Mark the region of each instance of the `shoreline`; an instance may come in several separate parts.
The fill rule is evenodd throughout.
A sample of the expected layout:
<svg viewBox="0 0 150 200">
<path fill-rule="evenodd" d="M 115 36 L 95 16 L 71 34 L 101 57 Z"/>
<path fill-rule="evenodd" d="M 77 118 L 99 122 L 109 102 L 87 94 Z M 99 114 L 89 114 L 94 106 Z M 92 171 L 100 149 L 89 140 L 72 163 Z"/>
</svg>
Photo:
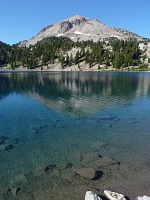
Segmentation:
<svg viewBox="0 0 150 200">
<path fill-rule="evenodd" d="M 150 68 L 149 70 L 133 70 L 127 69 L 129 70 L 125 69 L 123 70 L 115 69 L 99 69 L 101 70 L 95 69 L 87 69 L 89 70 L 76 69 L 74 70 L 66 68 L 67 69 L 42 69 L 42 70 L 38 68 L 32 69 L 25 69 L 27 68 L 23 69 L 24 68 L 11 69 L 3 68 L 5 69 L 0 69 L 0 72 L 6 71 L 10 72 L 8 71 L 15 72 L 20 71 L 31 72 L 35 72 L 33 71 L 38 72 L 150 72 Z"/>
<path fill-rule="evenodd" d="M 15 69 L 11 69 L 8 67 L 2 67 L 0 68 L 0 72 L 3 71 L 29 71 L 52 72 L 85 72 L 150 72 L 150 66 L 149 66 L 146 68 L 140 69 L 139 67 L 135 66 L 130 66 L 126 68 L 122 68 L 118 69 L 113 68 L 113 66 L 111 66 L 107 67 L 107 68 L 103 65 L 100 66 L 100 69 L 98 69 L 98 65 L 97 64 L 90 68 L 88 64 L 83 64 L 79 67 L 76 65 L 74 65 L 70 67 L 66 67 L 62 69 L 62 68 L 59 62 L 58 64 L 46 66 L 43 66 L 37 67 L 33 69 L 28 69 L 27 67 L 23 67 L 21 66 Z"/>
<path fill-rule="evenodd" d="M 94 73 L 99 72 L 112 72 L 110 73 L 114 72 L 114 73 L 118 72 L 123 73 L 121 72 L 129 73 L 133 72 L 134 73 L 139 72 L 143 72 L 147 73 L 150 72 L 150 70 L 146 71 L 146 70 L 141 71 L 137 71 L 136 69 L 136 71 L 132 70 L 133 71 L 127 70 L 129 71 L 123 70 L 125 71 L 121 70 L 91 70 L 87 71 L 79 70 L 73 70 L 75 71 L 71 70 L 72 71 L 64 70 L 37 70 L 39 69 L 32 70 L 28 70 L 20 69 L 10 70 L 4 69 L 6 70 L 0 70 L 0 74 L 2 72 L 45 72 L 43 73 L 48 72 L 56 73 L 69 72 L 96 72 Z"/>
</svg>

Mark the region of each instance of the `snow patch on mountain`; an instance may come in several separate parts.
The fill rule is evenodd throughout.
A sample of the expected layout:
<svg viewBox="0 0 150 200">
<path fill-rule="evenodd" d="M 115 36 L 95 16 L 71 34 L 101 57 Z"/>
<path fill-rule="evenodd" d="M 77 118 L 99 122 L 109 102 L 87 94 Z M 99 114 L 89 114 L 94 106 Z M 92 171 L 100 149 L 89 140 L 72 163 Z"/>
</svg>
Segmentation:
<svg viewBox="0 0 150 200">
<path fill-rule="evenodd" d="M 83 35 L 90 36 L 90 34 L 86 34 L 78 31 L 75 31 L 74 33 L 79 35 Z"/>
<path fill-rule="evenodd" d="M 63 34 L 58 34 L 57 37 L 59 37 L 63 36 Z"/>
</svg>

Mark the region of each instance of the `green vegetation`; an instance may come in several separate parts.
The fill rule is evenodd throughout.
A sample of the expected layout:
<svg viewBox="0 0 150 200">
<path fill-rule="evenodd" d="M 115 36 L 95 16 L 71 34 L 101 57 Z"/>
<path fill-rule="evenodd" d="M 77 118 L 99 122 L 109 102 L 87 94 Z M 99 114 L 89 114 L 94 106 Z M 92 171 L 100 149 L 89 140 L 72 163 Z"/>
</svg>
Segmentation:
<svg viewBox="0 0 150 200">
<path fill-rule="evenodd" d="M 50 37 L 45 39 L 44 39 L 33 46 L 26 47 L 22 47 L 17 45 L 10 46 L 4 43 L 0 42 L 0 67 L 4 66 L 9 65 L 11 69 L 15 69 L 21 66 L 26 67 L 29 69 L 33 69 L 39 67 L 47 66 L 50 64 L 61 63 L 62 69 L 66 67 L 70 67 L 73 65 L 77 65 L 80 69 L 80 63 L 83 62 L 89 64 L 89 69 L 97 63 L 99 71 L 101 64 L 107 68 L 112 65 L 116 69 L 120 69 L 125 68 L 131 66 L 141 66 L 141 58 L 142 54 L 139 48 L 139 43 L 135 41 L 128 41 L 118 40 L 110 41 L 104 42 L 106 41 L 99 41 L 96 43 L 91 40 L 89 41 L 80 41 L 74 42 L 67 38 L 63 37 Z M 145 59 L 143 56 L 143 60 Z M 150 62 L 150 60 L 147 61 Z"/>
<path fill-rule="evenodd" d="M 11 47 L 9 45 L 2 42 L 0 42 L 0 66 L 2 66 L 8 63 L 9 63 L 9 57 L 10 59 L 9 53 L 10 55 Z"/>
</svg>

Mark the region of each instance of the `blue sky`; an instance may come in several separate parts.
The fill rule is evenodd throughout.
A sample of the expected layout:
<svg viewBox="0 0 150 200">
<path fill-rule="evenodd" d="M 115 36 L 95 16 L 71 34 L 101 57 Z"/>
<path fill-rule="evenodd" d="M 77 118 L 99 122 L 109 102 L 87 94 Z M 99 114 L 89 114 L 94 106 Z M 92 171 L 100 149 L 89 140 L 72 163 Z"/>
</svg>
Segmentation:
<svg viewBox="0 0 150 200">
<path fill-rule="evenodd" d="M 150 0 L 0 0 L 0 41 L 2 41 L 11 44 L 27 39 L 29 39 L 40 31 L 44 27 L 51 24 L 78 14 L 90 18 L 96 18 L 105 24 L 114 27 L 119 28 L 123 28 L 136 33 L 142 36 L 150 38 L 150 17 L 149 13 L 150 5 Z"/>
</svg>

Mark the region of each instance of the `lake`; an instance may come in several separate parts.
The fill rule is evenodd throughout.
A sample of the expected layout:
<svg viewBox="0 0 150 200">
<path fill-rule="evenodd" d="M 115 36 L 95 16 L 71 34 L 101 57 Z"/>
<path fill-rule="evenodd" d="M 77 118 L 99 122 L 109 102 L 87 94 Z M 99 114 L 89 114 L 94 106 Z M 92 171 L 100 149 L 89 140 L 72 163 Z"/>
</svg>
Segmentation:
<svg viewBox="0 0 150 200">
<path fill-rule="evenodd" d="M 150 77 L 150 73 L 142 72 L 138 73 L 130 72 L 1 72 L 0 75 L 0 175 L 0 191 L 1 199 L 33 199 L 37 200 L 58 199 L 84 199 L 83 195 L 87 189 L 98 189 L 101 194 L 104 189 L 111 189 L 125 193 L 132 199 L 136 195 L 143 195 L 145 191 L 150 193 L 148 189 L 150 185 Z M 74 171 L 75 169 L 92 167 L 96 170 L 100 170 L 103 174 L 101 178 L 97 180 L 90 180 L 78 175 Z M 17 188 L 15 191 L 11 188 Z"/>
</svg>

